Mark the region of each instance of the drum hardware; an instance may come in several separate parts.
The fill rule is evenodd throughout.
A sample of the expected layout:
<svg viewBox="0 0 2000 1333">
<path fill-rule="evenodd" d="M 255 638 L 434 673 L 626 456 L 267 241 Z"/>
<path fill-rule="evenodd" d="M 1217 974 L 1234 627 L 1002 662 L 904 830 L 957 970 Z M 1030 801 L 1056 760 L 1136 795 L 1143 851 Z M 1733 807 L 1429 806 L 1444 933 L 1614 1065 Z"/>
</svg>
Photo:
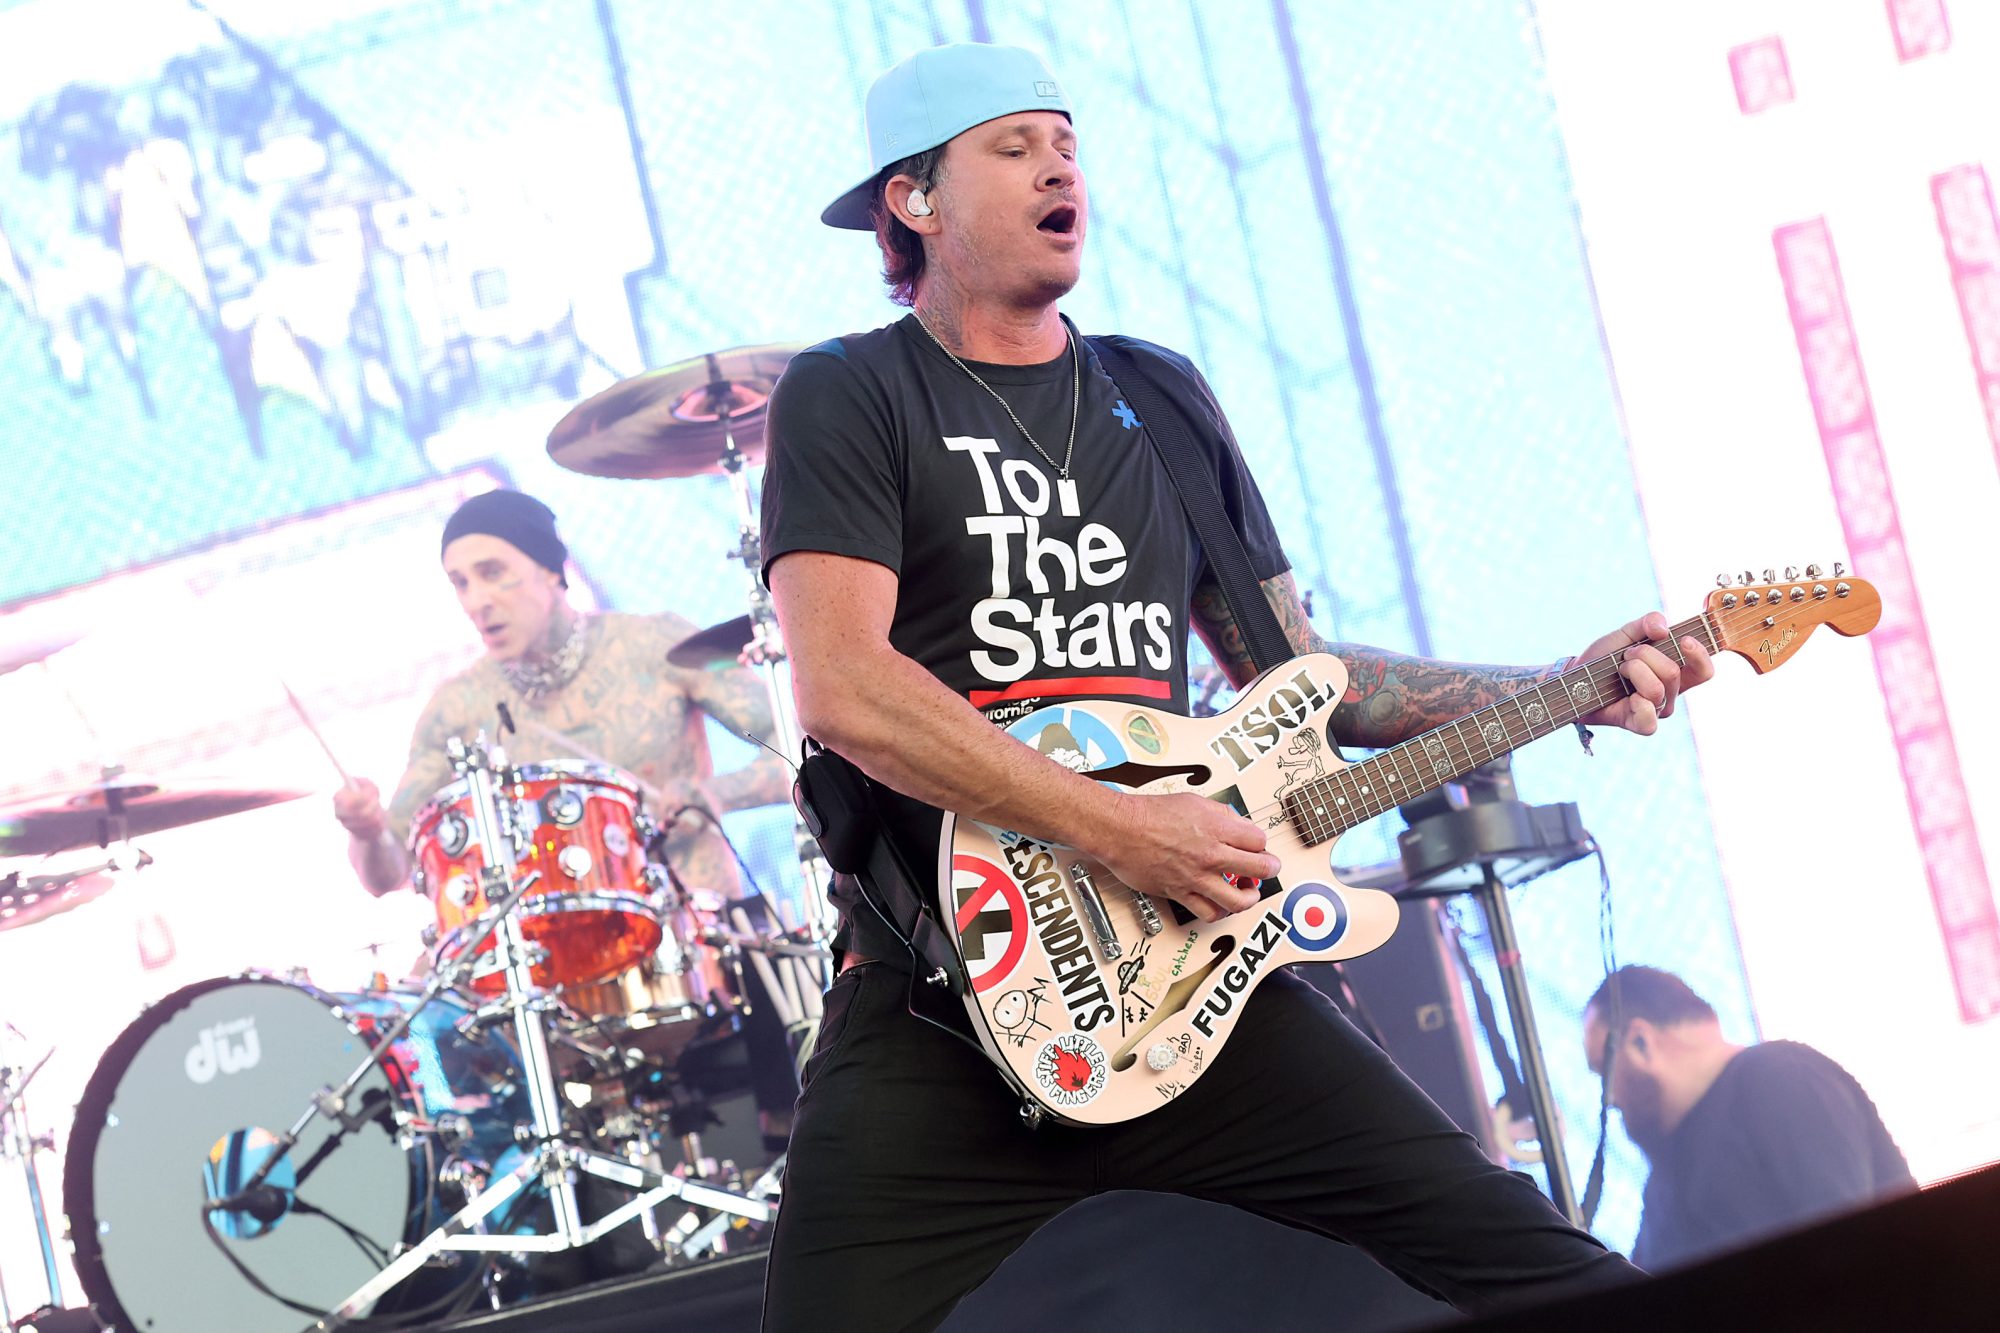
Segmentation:
<svg viewBox="0 0 2000 1333">
<path fill-rule="evenodd" d="M 711 353 L 623 381 L 573 408 L 550 432 L 547 451 L 560 466 L 589 475 L 622 478 L 659 478 L 725 474 L 738 509 L 739 529 L 736 546 L 725 554 L 743 564 L 749 583 L 749 647 L 763 676 L 781 756 L 789 764 L 801 750 L 802 737 L 789 692 L 778 671 L 787 656 L 768 592 L 762 583 L 759 523 L 745 468 L 763 459 L 768 398 L 787 362 L 802 348 L 766 344 Z M 813 939 L 830 943 L 835 925 L 824 891 L 828 875 L 810 838 L 799 839 L 802 894 Z M 829 966 L 816 969 L 819 990 L 831 981 Z"/>
<path fill-rule="evenodd" d="M 287 1192 L 293 1195 L 344 1136 L 377 1118 L 383 1108 L 364 1095 L 358 1110 L 349 1110 L 350 1102 L 362 1082 L 381 1065 L 385 1057 L 438 996 L 456 986 L 459 977 L 479 956 L 476 951 L 488 935 L 500 930 L 510 910 L 530 885 L 525 882 L 516 887 L 468 950 L 435 971 L 413 1004 L 376 1037 L 361 1061 L 338 1086 L 322 1087 L 311 1096 L 307 1109 L 273 1144 L 240 1188 L 222 1196 L 209 1198 L 203 1208 L 204 1218 L 216 1212 L 233 1212 L 268 1199 L 269 1179 L 314 1120 L 323 1117 L 338 1127 L 299 1170 Z M 508 954 L 522 971 L 527 970 L 523 947 L 517 940 Z M 475 1014 L 457 1023 L 462 1035 L 472 1035 L 480 1025 Z M 347 1011 L 334 1005 L 335 1016 L 348 1017 Z"/>
<path fill-rule="evenodd" d="M 736 1220 L 726 1215 L 717 1215 L 689 1233 L 679 1246 L 680 1252 L 686 1257 L 692 1259 L 713 1248 L 720 1252 L 719 1243 L 728 1230 L 737 1225 Z M 786 1157 L 781 1153 L 744 1192 L 749 1198 L 775 1200 L 782 1195 L 782 1181 Z"/>
<path fill-rule="evenodd" d="M 506 892 L 506 903 L 487 929 L 499 934 L 506 994 L 513 1004 L 514 1031 L 530 1110 L 528 1156 L 519 1166 L 492 1181 L 450 1219 L 401 1254 L 313 1326 L 325 1331 L 370 1307 L 435 1255 L 450 1251 L 554 1253 L 586 1245 L 671 1196 L 764 1222 L 773 1214 L 769 1204 L 638 1167 L 618 1157 L 579 1148 L 565 1141 L 543 1013 L 530 1003 L 536 989 L 516 908 L 526 892 L 511 840 L 503 836 L 500 791 L 517 777 L 480 739 L 471 746 L 456 738 L 446 747 L 470 797 L 472 820 L 482 849 L 492 849 L 481 872 L 489 900 Z M 486 1235 L 472 1231 L 503 1205 L 519 1197 L 538 1178 L 555 1214 L 553 1233 Z M 632 1190 L 634 1197 L 593 1223 L 583 1223 L 575 1185 L 580 1172 Z"/>
<path fill-rule="evenodd" d="M 84 863 L 46 869 L 41 873 L 10 872 L 0 876 L 0 931 L 21 928 L 63 913 L 98 898 L 117 885 L 122 874 L 148 867 L 154 862 L 150 854 L 128 842 L 120 842 L 106 849 L 103 858 Z"/>
<path fill-rule="evenodd" d="M 170 1333 L 294 1326 L 284 1302 L 295 1298 L 314 1315 L 384 1266 L 392 1248 L 421 1236 L 448 1214 L 438 1181 L 455 1155 L 512 1165 L 512 1125 L 527 1112 L 517 1063 L 507 1040 L 466 1041 L 453 1030 L 462 1008 L 444 996 L 418 1014 L 414 992 L 328 994 L 269 974 L 251 974 L 196 983 L 151 1004 L 110 1046 L 86 1088 L 70 1138 L 63 1190 L 79 1276 L 91 1301 L 116 1327 Z M 303 1134 L 293 1152 L 239 1208 L 188 1226 L 187 1164 L 201 1162 L 203 1198 L 241 1192 L 279 1136 L 256 1126 L 279 1124 L 297 1108 L 301 1086 L 338 1083 L 356 1053 L 405 1012 L 411 1018 L 403 1039 L 385 1048 L 373 1074 L 344 1108 L 361 1129 L 351 1135 L 328 1118 Z M 462 1264 L 445 1277 L 430 1277 L 395 1295 L 397 1314 L 416 1303 L 470 1296 L 482 1266 Z M 233 1073 L 218 1059 L 224 1041 L 236 1050 Z"/>
<path fill-rule="evenodd" d="M 64 1300 L 55 1249 L 35 1161 L 35 1153 L 53 1150 L 53 1136 L 31 1133 L 24 1097 L 27 1089 L 55 1052 L 52 1047 L 23 1074 L 8 1055 L 4 1045 L 10 1032 L 15 1039 L 26 1041 L 24 1036 L 10 1023 L 0 1019 L 0 1158 L 13 1157 L 19 1160 L 41 1259 L 48 1298 L 46 1307 L 62 1307 Z M 9 1328 L 14 1327 L 4 1288 L 0 1286 L 0 1323 Z"/>
</svg>

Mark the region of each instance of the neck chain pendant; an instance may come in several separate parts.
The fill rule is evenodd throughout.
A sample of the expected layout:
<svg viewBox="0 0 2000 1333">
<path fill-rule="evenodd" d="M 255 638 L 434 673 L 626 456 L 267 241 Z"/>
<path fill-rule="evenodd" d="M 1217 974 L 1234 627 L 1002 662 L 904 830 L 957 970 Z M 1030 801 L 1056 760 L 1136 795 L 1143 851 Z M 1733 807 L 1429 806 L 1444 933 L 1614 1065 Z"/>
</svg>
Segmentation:
<svg viewBox="0 0 2000 1333">
<path fill-rule="evenodd" d="M 498 663 L 504 677 L 524 698 L 538 700 L 566 686 L 580 672 L 586 649 L 586 616 L 577 616 L 564 643 L 548 658 L 529 665 L 505 661 Z"/>
</svg>

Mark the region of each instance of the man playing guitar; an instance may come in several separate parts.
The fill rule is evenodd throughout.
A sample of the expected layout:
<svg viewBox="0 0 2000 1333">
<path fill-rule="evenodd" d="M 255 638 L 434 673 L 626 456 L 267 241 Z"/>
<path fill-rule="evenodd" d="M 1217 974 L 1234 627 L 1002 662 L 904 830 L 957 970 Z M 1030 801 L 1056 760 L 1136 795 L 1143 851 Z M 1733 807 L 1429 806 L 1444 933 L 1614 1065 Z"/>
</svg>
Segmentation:
<svg viewBox="0 0 2000 1333">
<path fill-rule="evenodd" d="M 1185 638 L 1190 622 L 1237 685 L 1256 672 L 1140 420 L 1056 305 L 1078 282 L 1089 211 L 1075 128 L 1059 83 L 1036 55 L 1015 48 L 963 44 L 926 50 L 881 75 L 867 97 L 873 175 L 826 210 L 826 223 L 876 232 L 892 294 L 913 313 L 886 328 L 829 341 L 794 358 L 771 402 L 764 507 L 765 572 L 785 631 L 804 728 L 891 791 L 889 820 L 919 867 L 937 841 L 938 809 L 1078 851 L 1133 888 L 1211 921 L 1257 904 L 1256 881 L 1278 871 L 1262 826 L 1201 795 L 1118 792 L 1076 771 L 1086 739 L 1038 751 L 1000 729 L 1038 703 L 1104 697 L 1186 712 Z M 1632 1274 L 1630 1265 L 1566 1222 L 1535 1188 L 1496 1167 L 1376 1049 L 1303 982 L 1278 974 L 1253 993 L 1207 1077 L 1145 1117 L 1109 1127 L 1029 1126 L 979 1048 L 906 1012 L 908 955 L 839 883 L 846 951 L 800 1100 L 767 1283 L 766 1329 L 931 1329 L 1029 1233 L 1067 1206 L 1103 1189 L 1151 1189 L 1199 1195 L 1356 1243 L 1413 1284 L 1468 1311 Z M 1260 583 L 1294 650 L 1337 654 L 1351 681 L 1331 720 L 1337 742 L 1384 747 L 1550 678 L 1557 667 L 1466 666 L 1323 642 L 1309 626 L 1267 511 L 1205 382 L 1184 357 L 1123 338 L 1116 345 L 1211 429 L 1202 443 Z M 1587 720 L 1648 735 L 1713 668 L 1701 643 L 1680 640 L 1681 664 L 1652 645 L 1669 634 L 1656 612 L 1600 637 L 1586 657 L 1622 650 L 1630 695 Z M 1164 1264 L 1199 1263 L 1199 1237 L 1154 1237 Z"/>
</svg>

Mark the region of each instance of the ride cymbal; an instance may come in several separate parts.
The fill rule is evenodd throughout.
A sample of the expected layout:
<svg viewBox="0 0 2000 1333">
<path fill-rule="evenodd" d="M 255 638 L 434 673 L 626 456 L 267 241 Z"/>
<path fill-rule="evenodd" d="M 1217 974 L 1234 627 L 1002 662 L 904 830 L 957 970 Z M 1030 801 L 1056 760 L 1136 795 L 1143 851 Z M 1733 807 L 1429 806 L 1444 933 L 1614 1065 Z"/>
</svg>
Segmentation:
<svg viewBox="0 0 2000 1333">
<path fill-rule="evenodd" d="M 0 856 L 43 855 L 97 845 L 120 834 L 129 839 L 302 798 L 309 793 L 302 790 L 187 784 L 176 790 L 126 774 L 66 792 L 53 793 L 0 811 Z"/>
<path fill-rule="evenodd" d="M 700 356 L 624 380 L 573 408 L 552 430 L 547 445 L 551 459 L 564 468 L 588 475 L 620 479 L 678 478 L 723 472 L 727 439 L 747 464 L 763 458 L 765 410 L 772 389 L 788 361 L 803 347 L 791 344 L 769 344 L 735 348 Z"/>
<path fill-rule="evenodd" d="M 749 644 L 753 636 L 751 618 L 747 614 L 700 630 L 682 640 L 668 651 L 667 660 L 672 665 L 693 669 L 735 665 L 741 650 Z"/>
</svg>

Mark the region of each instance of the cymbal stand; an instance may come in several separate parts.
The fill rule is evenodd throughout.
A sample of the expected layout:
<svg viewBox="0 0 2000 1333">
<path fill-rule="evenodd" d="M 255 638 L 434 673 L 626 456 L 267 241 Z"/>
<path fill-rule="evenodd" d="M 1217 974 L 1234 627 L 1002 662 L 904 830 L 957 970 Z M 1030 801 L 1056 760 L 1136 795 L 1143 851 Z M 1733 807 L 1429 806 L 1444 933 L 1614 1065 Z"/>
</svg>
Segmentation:
<svg viewBox="0 0 2000 1333">
<path fill-rule="evenodd" d="M 727 554 L 744 565 L 750 583 L 749 606 L 752 634 L 750 647 L 755 651 L 767 690 L 778 747 L 788 762 L 796 763 L 804 739 L 790 692 L 778 671 L 786 656 L 782 635 L 769 595 L 761 580 L 762 554 L 757 511 L 752 502 L 746 469 L 747 459 L 737 447 L 732 422 L 732 387 L 712 355 L 708 405 L 721 423 L 724 444 L 720 461 L 738 508 L 739 534 L 735 548 Z M 823 946 L 831 940 L 835 926 L 825 892 L 829 872 L 800 817 L 794 811 L 794 827 L 808 928 L 815 943 Z M 812 965 L 822 985 L 830 981 L 830 955 Z"/>
<path fill-rule="evenodd" d="M 437 1254 L 446 1251 L 554 1253 L 584 1246 L 672 1197 L 764 1222 L 774 1213 L 770 1204 L 674 1177 L 565 1142 L 556 1085 L 544 1027 L 543 1004 L 535 995 L 527 943 L 516 915 L 509 911 L 497 920 L 498 945 L 531 1115 L 528 1138 L 534 1147 L 523 1164 L 491 1184 L 434 1231 L 411 1247 L 311 1327 L 315 1332 L 337 1328 L 357 1316 Z M 454 767 L 466 780 L 476 834 L 487 861 L 481 873 L 487 901 L 498 901 L 519 877 L 512 800 L 501 801 L 500 792 L 512 782 L 513 771 L 480 741 L 469 746 L 455 737 L 448 746 Z M 554 1211 L 555 1231 L 547 1234 L 483 1234 L 471 1230 L 539 1177 Z M 633 1197 L 592 1224 L 583 1223 L 576 1193 L 577 1173 L 589 1174 L 635 1192 Z"/>
<path fill-rule="evenodd" d="M 35 1162 L 35 1152 L 52 1148 L 52 1141 L 34 1136 L 29 1129 L 24 1095 L 27 1087 L 53 1053 L 53 1049 L 24 1074 L 0 1053 L 0 1157 L 18 1156 L 24 1175 L 29 1205 L 32 1212 L 50 1307 L 63 1307 L 64 1301 L 57 1258 Z M 13 1323 L 4 1288 L 0 1288 L 0 1325 L 11 1329 Z M 8 1031 L 20 1035 L 11 1025 L 0 1019 L 0 1042 Z"/>
</svg>

